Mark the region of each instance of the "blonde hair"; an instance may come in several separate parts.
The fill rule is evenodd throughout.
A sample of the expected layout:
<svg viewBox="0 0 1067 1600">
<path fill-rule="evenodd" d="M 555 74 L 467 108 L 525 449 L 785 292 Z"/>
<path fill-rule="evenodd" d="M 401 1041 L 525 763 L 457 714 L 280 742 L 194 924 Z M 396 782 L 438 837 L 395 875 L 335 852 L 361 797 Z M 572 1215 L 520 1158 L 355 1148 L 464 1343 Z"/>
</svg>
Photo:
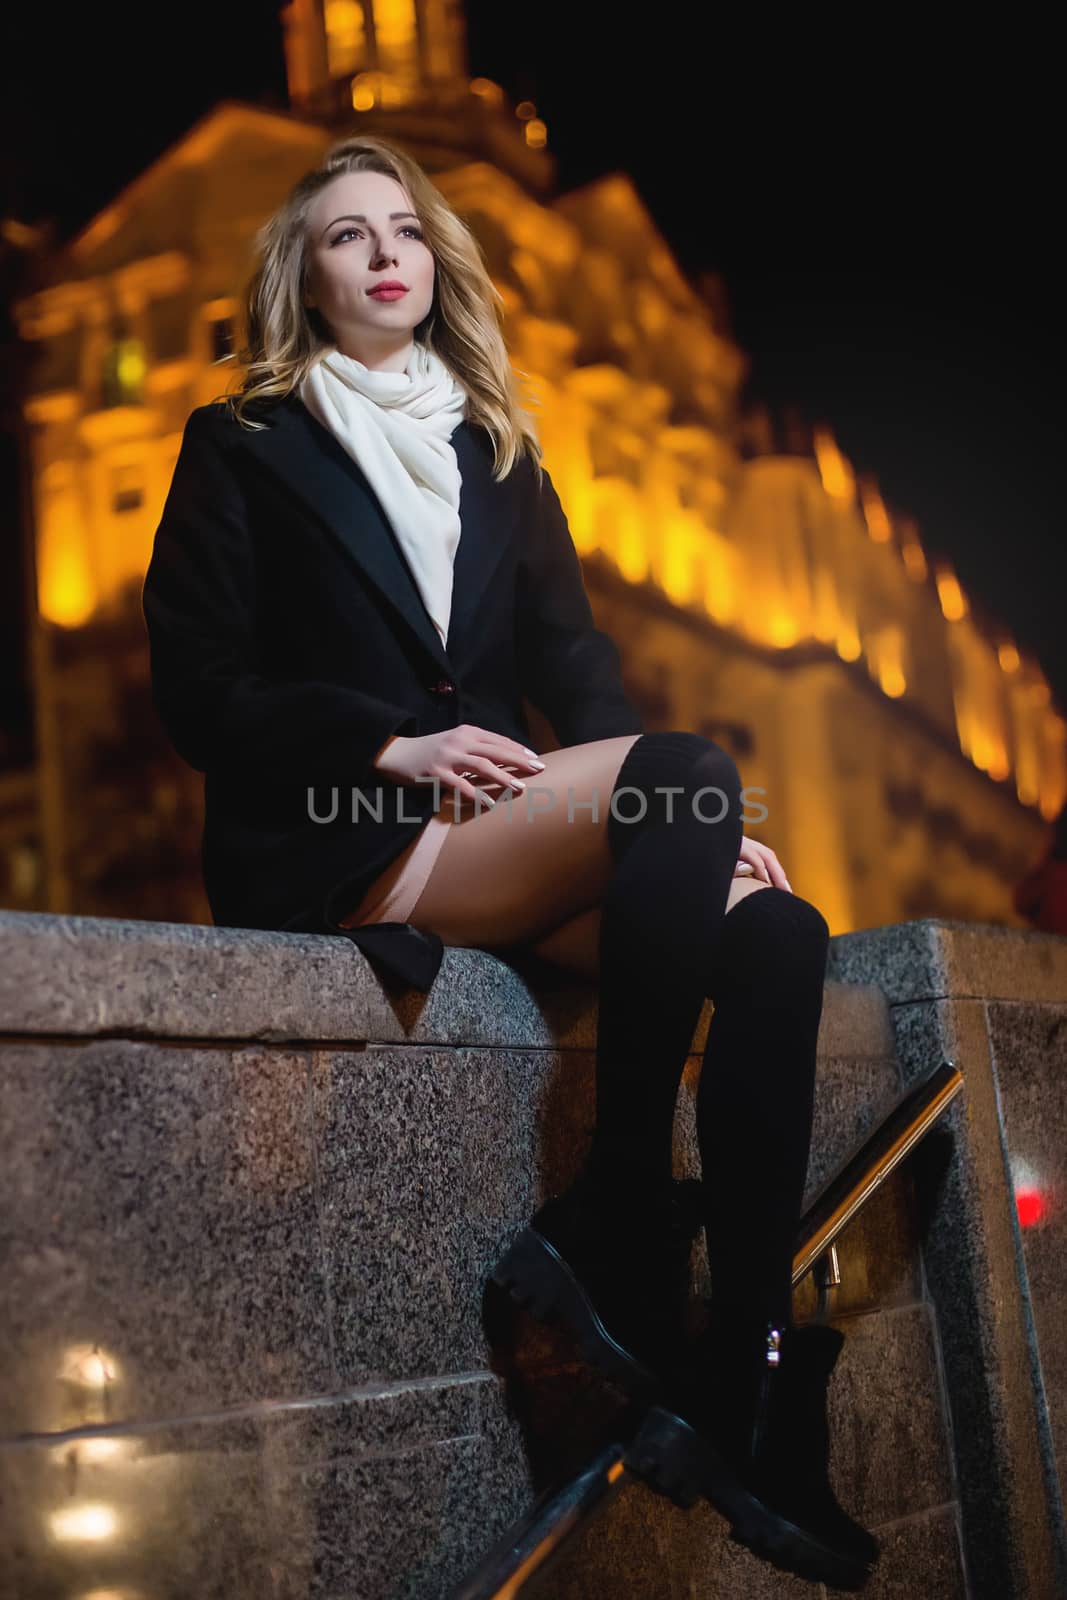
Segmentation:
<svg viewBox="0 0 1067 1600">
<path fill-rule="evenodd" d="M 530 456 L 540 484 L 542 453 L 534 422 L 524 407 L 502 332 L 502 297 L 491 279 L 478 240 L 417 163 L 390 139 L 362 135 L 343 139 L 328 150 L 319 166 L 305 174 L 256 235 L 257 265 L 246 290 L 247 345 L 238 354 L 244 370 L 240 390 L 219 397 L 244 427 L 261 428 L 248 413 L 255 401 L 283 398 L 297 389 L 324 349 L 335 347 L 330 331 L 318 310 L 303 303 L 307 269 L 308 213 L 317 194 L 339 174 L 372 170 L 390 176 L 406 190 L 435 260 L 435 285 L 430 313 L 413 331 L 415 340 L 432 348 L 468 393 L 467 419 L 485 427 L 494 442 L 494 474 L 498 481 L 506 477 L 525 450 Z"/>
</svg>

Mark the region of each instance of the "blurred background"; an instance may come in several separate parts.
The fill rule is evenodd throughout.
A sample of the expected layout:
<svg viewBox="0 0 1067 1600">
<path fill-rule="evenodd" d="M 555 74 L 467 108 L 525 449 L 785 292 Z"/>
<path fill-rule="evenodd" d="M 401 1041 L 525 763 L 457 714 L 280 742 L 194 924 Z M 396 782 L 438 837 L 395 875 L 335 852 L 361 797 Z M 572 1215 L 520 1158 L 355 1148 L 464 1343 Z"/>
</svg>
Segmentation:
<svg viewBox="0 0 1067 1600">
<path fill-rule="evenodd" d="M 508 347 L 529 381 L 546 457 L 570 521 L 598 622 L 615 637 L 648 727 L 690 727 L 728 746 L 768 815 L 745 829 L 777 850 L 798 893 L 816 899 L 836 933 L 927 915 L 1058 929 L 1043 887 L 1061 855 L 1067 779 L 1065 560 L 1060 510 L 1062 315 L 1055 223 L 1050 54 L 1039 41 L 937 40 L 900 22 L 896 35 L 830 20 L 730 22 L 711 12 L 422 0 L 293 0 L 288 5 L 232 3 L 160 12 L 22 10 L 5 21 L 0 161 L 0 907 L 167 921 L 211 921 L 198 874 L 203 781 L 171 752 L 153 712 L 139 589 L 188 412 L 232 388 L 255 229 L 337 136 L 363 128 L 403 142 L 474 230 L 505 301 Z"/>
</svg>

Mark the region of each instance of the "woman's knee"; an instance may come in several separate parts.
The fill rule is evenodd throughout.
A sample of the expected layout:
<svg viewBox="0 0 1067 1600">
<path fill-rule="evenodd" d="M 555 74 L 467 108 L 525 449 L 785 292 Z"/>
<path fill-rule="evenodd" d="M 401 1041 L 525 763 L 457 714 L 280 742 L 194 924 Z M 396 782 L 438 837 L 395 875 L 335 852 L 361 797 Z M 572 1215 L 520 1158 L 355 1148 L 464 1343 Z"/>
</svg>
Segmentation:
<svg viewBox="0 0 1067 1600">
<path fill-rule="evenodd" d="M 752 972 L 810 969 L 821 974 L 825 969 L 830 933 L 826 918 L 811 901 L 774 885 L 763 885 L 760 890 L 745 897 L 742 908 L 735 907 L 724 916 L 722 947 L 723 959 L 730 964 L 737 964 Z"/>
<path fill-rule="evenodd" d="M 640 735 L 619 767 L 611 797 L 606 837 L 614 858 L 619 859 L 648 827 L 694 819 L 704 824 L 722 824 L 732 830 L 739 846 L 741 830 L 741 777 L 732 755 L 714 741 L 686 730 L 670 730 Z"/>
<path fill-rule="evenodd" d="M 724 747 L 705 737 L 687 730 L 664 730 L 639 735 L 629 750 L 618 771 L 615 794 L 631 790 L 647 801 L 652 796 L 683 796 L 683 804 L 689 803 L 694 794 L 705 789 L 717 789 L 732 807 L 739 801 L 741 786 L 740 772 L 733 757 Z"/>
</svg>

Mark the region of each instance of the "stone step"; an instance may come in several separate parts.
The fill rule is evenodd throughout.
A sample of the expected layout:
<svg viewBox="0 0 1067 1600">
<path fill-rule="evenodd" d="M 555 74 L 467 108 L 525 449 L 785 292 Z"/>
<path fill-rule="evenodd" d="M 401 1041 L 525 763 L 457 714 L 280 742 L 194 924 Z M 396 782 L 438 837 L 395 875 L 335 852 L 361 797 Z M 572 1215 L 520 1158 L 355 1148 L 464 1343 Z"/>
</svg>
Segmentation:
<svg viewBox="0 0 1067 1600">
<path fill-rule="evenodd" d="M 0 1452 L 4 1508 L 2 1597 L 21 1600 L 117 1582 L 151 1593 L 389 1597 L 441 1600 L 533 1498 L 536 1487 L 524 1465 L 524 1432 L 508 1412 L 499 1377 L 485 1372 L 371 1385 L 294 1405 L 264 1403 L 152 1425 L 114 1425 L 7 1444 Z M 922 1594 L 925 1600 L 962 1598 L 950 1462 L 945 1448 L 930 1308 L 914 1305 L 842 1320 L 847 1339 L 832 1385 L 833 1481 L 844 1506 L 886 1540 L 875 1595 Z M 801 1585 L 730 1542 L 725 1521 L 703 1501 L 686 1513 L 634 1482 L 565 1552 L 548 1587 L 531 1593 L 558 1600 L 597 1600 L 624 1594 L 658 1599 L 819 1594 L 822 1586 Z M 64 1536 L 64 1513 L 81 1505 L 108 1508 L 122 1546 L 86 1552 Z M 554 1392 L 550 1382 L 540 1385 L 542 1431 L 552 1426 Z"/>
<path fill-rule="evenodd" d="M 387 996 L 358 951 L 343 939 L 0 913 L 0 1111 L 11 1150 L 0 1192 L 1 1334 L 12 1381 L 0 1388 L 0 1471 L 5 1479 L 3 1547 L 17 1553 L 12 1596 L 128 1588 L 231 1596 L 278 1593 L 442 1598 L 583 1443 L 576 1417 L 602 1428 L 617 1400 L 580 1364 L 562 1333 L 525 1322 L 508 1370 L 484 1286 L 492 1266 L 544 1197 L 565 1187 L 583 1159 L 595 1112 L 595 1006 L 588 986 L 526 974 L 481 952 L 450 950 L 432 994 Z M 923 1218 L 909 1163 L 894 1173 L 839 1241 L 842 1281 L 829 1312 L 848 1338 L 832 1387 L 835 1484 L 843 1504 L 886 1539 L 887 1556 L 869 1597 L 963 1595 L 938 1333 L 922 1269 Z M 800 1593 L 800 1587 L 730 1543 L 710 1506 L 684 1513 L 634 1484 L 559 1567 L 575 1595 L 624 1594 L 623 1575 L 655 1568 L 669 1596 Z M 898 1097 L 902 1074 L 885 989 L 866 975 L 825 985 L 808 1199 Z M 710 1007 L 706 1007 L 683 1075 L 676 1126 L 675 1171 L 698 1174 L 694 1104 Z M 112 1518 L 114 1534 L 81 1543 L 61 1514 L 96 1507 Z M 817 1314 L 811 1277 L 797 1289 L 796 1316 Z M 706 1256 L 698 1239 L 693 1291 L 708 1289 Z"/>
</svg>

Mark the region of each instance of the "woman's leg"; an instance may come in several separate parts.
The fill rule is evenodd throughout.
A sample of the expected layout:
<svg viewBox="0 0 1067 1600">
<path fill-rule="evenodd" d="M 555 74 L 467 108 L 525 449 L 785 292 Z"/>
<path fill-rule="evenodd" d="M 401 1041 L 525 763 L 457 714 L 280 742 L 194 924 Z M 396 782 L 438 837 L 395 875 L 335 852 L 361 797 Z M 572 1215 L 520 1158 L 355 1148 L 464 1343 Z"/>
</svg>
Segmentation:
<svg viewBox="0 0 1067 1600">
<path fill-rule="evenodd" d="M 827 933 L 824 919 L 810 903 L 775 887 L 775 895 L 734 922 L 726 917 L 709 985 L 714 1002 L 697 1094 L 697 1131 L 708 1204 L 705 1209 L 708 1252 L 718 1299 L 744 1306 L 753 1317 L 785 1326 L 790 1308 L 792 1255 L 802 1204 L 810 1150 L 818 1033 L 823 998 Z M 539 955 L 590 980 L 599 979 L 600 906 L 579 914 L 532 946 Z M 727 913 L 752 894 L 774 886 L 738 877 L 731 882 Z M 775 1173 L 773 1184 L 753 1180 L 760 1171 Z"/>
<path fill-rule="evenodd" d="M 526 792 L 477 810 L 468 801 L 449 830 L 429 878 L 408 919 L 416 927 L 437 933 L 446 944 L 495 950 L 530 944 L 601 902 L 613 865 L 605 834 L 609 803 L 619 766 L 640 735 L 622 735 L 544 754 L 545 771 L 524 779 Z M 453 818 L 451 799 L 445 796 L 444 816 Z"/>
<path fill-rule="evenodd" d="M 747 1319 L 786 1328 L 792 1306 L 792 1262 L 808 1166 L 819 1034 L 829 937 L 827 921 L 812 903 L 773 885 L 726 917 L 714 953 L 709 988 L 713 1004 L 697 1097 L 696 1122 L 706 1196 L 705 1225 L 715 1304 L 736 1307 Z"/>
<path fill-rule="evenodd" d="M 636 739 L 621 765 L 609 802 L 607 841 L 614 866 L 600 906 L 595 1124 L 585 1170 L 567 1192 L 549 1199 L 497 1267 L 496 1279 L 522 1302 L 555 1308 L 568 1322 L 584 1351 L 617 1377 L 643 1383 L 660 1364 L 671 1366 L 688 1318 L 690 1246 L 704 1202 L 699 1184 L 685 1194 L 672 1181 L 673 1137 L 678 1087 L 707 992 L 709 963 L 734 878 L 741 836 L 740 775 L 726 750 L 695 734 L 669 731 Z"/>
<path fill-rule="evenodd" d="M 600 988 L 596 1071 L 597 1113 L 592 1158 L 604 1175 L 626 1182 L 636 1170 L 660 1187 L 670 1179 L 676 1092 L 708 988 L 710 951 L 731 894 L 746 898 L 754 886 L 734 880 L 741 830 L 739 773 L 724 749 L 690 732 L 664 732 L 595 742 L 553 753 L 527 795 L 474 814 L 450 829 L 433 872 L 409 919 L 453 944 L 499 949 L 567 944 L 561 927 L 578 919 L 585 934 L 597 927 Z M 599 904 L 599 924 L 586 914 Z"/>
<path fill-rule="evenodd" d="M 600 976 L 601 900 L 614 864 L 606 842 L 606 822 L 619 768 L 640 735 L 624 735 L 545 754 L 545 772 L 528 779 L 529 812 L 522 796 L 482 812 L 464 811 L 446 839 L 430 877 L 408 919 L 416 926 L 439 934 L 446 943 L 494 950 L 525 949 L 595 982 Z M 738 877 L 730 882 L 727 910 L 762 883 Z M 572 792 L 573 820 L 568 821 L 567 790 Z M 597 816 L 589 809 L 594 790 L 598 797 Z"/>
<path fill-rule="evenodd" d="M 536 955 L 591 982 L 599 981 L 602 908 L 598 904 L 575 915 L 541 938 L 530 943 L 529 948 Z M 726 912 L 752 892 L 770 887 L 766 882 L 748 877 L 737 877 L 732 880 L 727 899 Z"/>
<path fill-rule="evenodd" d="M 739 774 L 730 754 L 711 741 L 691 733 L 668 731 L 645 735 L 629 751 L 619 771 L 617 796 L 608 819 L 608 842 L 616 864 L 602 902 L 596 1094 L 598 1108 L 590 1162 L 620 1192 L 633 1185 L 662 1189 L 671 1177 L 677 1091 L 707 992 L 709 955 L 722 921 L 738 858 L 742 831 Z"/>
</svg>

